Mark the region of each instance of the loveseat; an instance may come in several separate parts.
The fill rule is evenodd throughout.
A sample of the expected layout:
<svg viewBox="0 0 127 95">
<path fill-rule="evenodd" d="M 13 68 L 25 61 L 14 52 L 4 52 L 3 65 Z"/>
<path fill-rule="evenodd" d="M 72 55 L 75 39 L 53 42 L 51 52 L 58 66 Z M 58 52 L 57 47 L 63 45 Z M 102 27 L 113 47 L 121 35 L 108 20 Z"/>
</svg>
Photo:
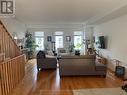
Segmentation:
<svg viewBox="0 0 127 95">
<path fill-rule="evenodd" d="M 61 56 L 61 58 L 59 60 L 59 72 L 60 76 L 70 76 L 85 75 L 101 75 L 106 76 L 106 65 L 96 62 L 96 57 L 93 55 L 83 55 L 79 56 Z"/>
</svg>

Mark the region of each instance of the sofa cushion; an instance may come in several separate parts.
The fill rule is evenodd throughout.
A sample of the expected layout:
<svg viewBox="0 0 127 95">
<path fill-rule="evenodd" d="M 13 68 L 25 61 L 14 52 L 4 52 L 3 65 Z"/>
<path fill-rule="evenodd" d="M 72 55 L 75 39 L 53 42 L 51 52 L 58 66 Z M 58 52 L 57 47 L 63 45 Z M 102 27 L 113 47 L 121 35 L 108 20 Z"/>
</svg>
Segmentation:
<svg viewBox="0 0 127 95">
<path fill-rule="evenodd" d="M 66 50 L 59 50 L 60 53 L 66 53 Z"/>
</svg>

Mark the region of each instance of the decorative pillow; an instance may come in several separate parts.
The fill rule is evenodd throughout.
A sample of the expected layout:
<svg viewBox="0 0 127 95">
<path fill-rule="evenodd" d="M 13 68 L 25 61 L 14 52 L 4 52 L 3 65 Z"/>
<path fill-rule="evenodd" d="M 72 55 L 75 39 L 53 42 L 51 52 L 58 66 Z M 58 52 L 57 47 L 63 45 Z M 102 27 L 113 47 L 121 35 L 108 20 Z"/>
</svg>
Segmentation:
<svg viewBox="0 0 127 95">
<path fill-rule="evenodd" d="M 66 53 L 66 50 L 61 50 L 58 52 L 62 53 Z"/>
<path fill-rule="evenodd" d="M 53 56 L 54 56 L 53 52 L 51 51 L 47 51 L 47 54 Z"/>
</svg>

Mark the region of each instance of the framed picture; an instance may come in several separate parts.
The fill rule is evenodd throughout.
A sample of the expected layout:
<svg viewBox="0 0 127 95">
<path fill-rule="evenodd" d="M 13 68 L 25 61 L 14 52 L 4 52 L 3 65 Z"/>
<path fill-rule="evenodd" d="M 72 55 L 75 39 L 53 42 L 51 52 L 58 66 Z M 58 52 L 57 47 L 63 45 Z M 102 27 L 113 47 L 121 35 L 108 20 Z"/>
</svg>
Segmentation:
<svg viewBox="0 0 127 95">
<path fill-rule="evenodd" d="M 71 40 L 71 36 L 66 36 L 66 42 L 70 42 Z"/>
<path fill-rule="evenodd" d="M 52 37 L 51 36 L 47 36 L 47 41 L 50 42 L 52 41 Z"/>
</svg>

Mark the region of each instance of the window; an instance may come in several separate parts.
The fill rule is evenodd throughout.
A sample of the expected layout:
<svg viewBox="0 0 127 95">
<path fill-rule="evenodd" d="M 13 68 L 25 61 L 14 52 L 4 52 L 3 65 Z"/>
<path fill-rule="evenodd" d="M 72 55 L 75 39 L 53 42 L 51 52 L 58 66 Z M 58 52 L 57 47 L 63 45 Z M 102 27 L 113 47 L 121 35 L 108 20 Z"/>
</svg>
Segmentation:
<svg viewBox="0 0 127 95">
<path fill-rule="evenodd" d="M 57 51 L 57 48 L 63 48 L 63 32 L 55 32 L 55 43 L 56 41 L 55 45 Z"/>
<path fill-rule="evenodd" d="M 38 44 L 38 47 L 36 47 L 36 50 L 44 50 L 44 32 L 35 32 L 35 41 L 37 46 Z"/>
<path fill-rule="evenodd" d="M 79 32 L 74 32 L 74 43 L 75 49 L 81 50 L 82 47 L 81 46 L 82 42 L 83 32 L 77 31 Z"/>
</svg>

